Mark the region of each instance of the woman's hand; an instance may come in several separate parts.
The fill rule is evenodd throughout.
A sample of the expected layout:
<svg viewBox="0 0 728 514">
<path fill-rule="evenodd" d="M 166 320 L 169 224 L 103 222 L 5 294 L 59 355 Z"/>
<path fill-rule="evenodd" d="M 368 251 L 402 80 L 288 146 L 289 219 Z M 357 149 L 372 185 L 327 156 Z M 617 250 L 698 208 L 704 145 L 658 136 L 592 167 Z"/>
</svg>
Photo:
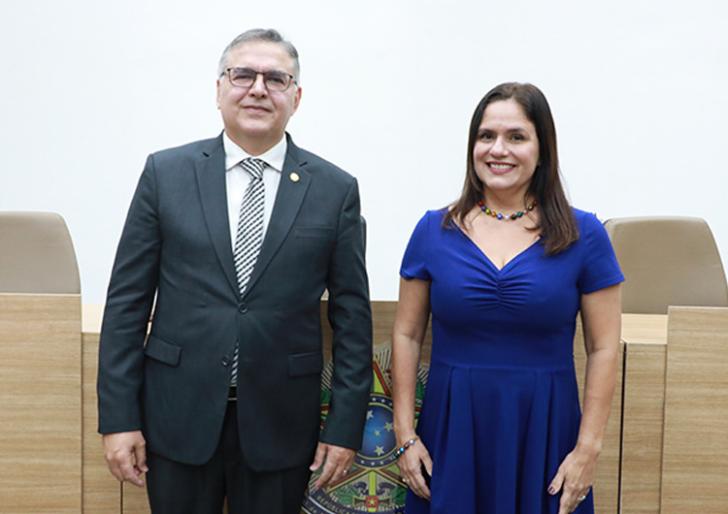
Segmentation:
<svg viewBox="0 0 728 514">
<path fill-rule="evenodd" d="M 432 461 L 428 452 L 425 446 L 418 438 L 415 443 L 408 447 L 406 451 L 399 457 L 398 464 L 403 480 L 416 495 L 426 500 L 430 500 L 430 490 L 423 474 L 423 468 L 430 477 L 432 474 Z"/>
<path fill-rule="evenodd" d="M 582 449 L 577 447 L 565 457 L 559 468 L 548 489 L 549 494 L 554 495 L 561 491 L 560 509 L 557 514 L 567 514 L 573 512 L 588 493 L 593 483 L 597 456 L 598 452 Z"/>
</svg>

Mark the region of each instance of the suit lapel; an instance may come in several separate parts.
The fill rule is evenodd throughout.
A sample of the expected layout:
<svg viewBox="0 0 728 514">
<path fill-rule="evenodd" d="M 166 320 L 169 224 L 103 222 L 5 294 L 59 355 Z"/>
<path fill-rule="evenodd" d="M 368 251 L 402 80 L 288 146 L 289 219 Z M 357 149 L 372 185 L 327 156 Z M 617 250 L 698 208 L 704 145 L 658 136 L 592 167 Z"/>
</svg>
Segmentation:
<svg viewBox="0 0 728 514">
<path fill-rule="evenodd" d="M 230 228 L 227 207 L 227 199 L 225 173 L 225 155 L 221 134 L 212 146 L 203 152 L 203 156 L 196 164 L 196 174 L 205 221 L 212 243 L 225 275 L 236 295 L 239 296 L 239 290 L 234 265 L 230 235 Z"/>
<path fill-rule="evenodd" d="M 246 288 L 245 297 L 250 292 L 267 267 L 289 232 L 303 201 L 311 180 L 310 175 L 305 168 L 306 162 L 298 149 L 287 134 L 288 142 L 287 152 L 273 209 L 261 250 Z M 297 176 L 297 181 L 292 179 Z"/>
</svg>

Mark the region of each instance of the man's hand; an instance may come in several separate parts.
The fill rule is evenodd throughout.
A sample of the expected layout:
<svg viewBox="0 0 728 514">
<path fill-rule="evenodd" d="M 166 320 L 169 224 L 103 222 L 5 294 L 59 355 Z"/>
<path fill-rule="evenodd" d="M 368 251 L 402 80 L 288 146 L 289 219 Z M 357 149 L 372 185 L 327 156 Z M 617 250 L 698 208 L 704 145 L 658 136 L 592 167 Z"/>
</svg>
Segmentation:
<svg viewBox="0 0 728 514">
<path fill-rule="evenodd" d="M 309 469 L 314 472 L 318 470 L 323 464 L 323 471 L 313 486 L 312 491 L 324 487 L 331 482 L 335 483 L 346 475 L 352 464 L 356 451 L 351 449 L 319 442 L 316 451 L 314 460 Z"/>
<path fill-rule="evenodd" d="M 145 439 L 140 431 L 106 434 L 102 436 L 105 459 L 112 474 L 121 482 L 127 481 L 137 486 L 141 487 L 145 484 L 142 475 L 148 471 L 146 464 Z"/>
</svg>

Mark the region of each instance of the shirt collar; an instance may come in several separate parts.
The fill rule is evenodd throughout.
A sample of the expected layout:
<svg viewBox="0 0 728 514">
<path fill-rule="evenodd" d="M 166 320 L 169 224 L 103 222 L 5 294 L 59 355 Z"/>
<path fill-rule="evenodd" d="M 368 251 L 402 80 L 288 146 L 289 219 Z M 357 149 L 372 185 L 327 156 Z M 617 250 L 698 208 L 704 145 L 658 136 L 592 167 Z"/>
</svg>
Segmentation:
<svg viewBox="0 0 728 514">
<path fill-rule="evenodd" d="M 287 150 L 287 140 L 285 136 L 282 139 L 267 151 L 262 154 L 254 157 L 266 162 L 267 166 L 279 172 L 283 171 L 282 170 Z M 226 132 L 223 132 L 223 143 L 225 154 L 225 167 L 226 171 L 230 171 L 244 159 L 252 156 L 250 155 L 238 145 L 230 139 Z"/>
</svg>

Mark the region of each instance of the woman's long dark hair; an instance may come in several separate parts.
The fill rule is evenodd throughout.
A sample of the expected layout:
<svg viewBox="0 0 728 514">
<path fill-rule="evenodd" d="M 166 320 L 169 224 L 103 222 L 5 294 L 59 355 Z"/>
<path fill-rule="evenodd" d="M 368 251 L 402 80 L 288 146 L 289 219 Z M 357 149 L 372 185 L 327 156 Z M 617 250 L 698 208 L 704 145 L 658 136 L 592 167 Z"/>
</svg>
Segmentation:
<svg viewBox="0 0 728 514">
<path fill-rule="evenodd" d="M 570 206 L 566 198 L 560 179 L 555 128 L 550 108 L 544 95 L 536 86 L 526 83 L 504 83 L 495 87 L 482 98 L 475 110 L 471 120 L 467 150 L 467 170 L 464 187 L 461 196 L 449 210 L 444 219 L 443 226 L 448 227 L 454 219 L 464 226 L 464 218 L 484 196 L 485 186 L 476 173 L 474 165 L 473 152 L 484 113 L 488 105 L 496 101 L 513 99 L 521 106 L 526 116 L 534 125 L 539 143 L 539 163 L 532 178 L 527 194 L 537 202 L 540 213 L 540 224 L 535 228 L 541 230 L 541 238 L 547 255 L 556 254 L 568 248 L 579 236 L 575 220 Z"/>
</svg>

